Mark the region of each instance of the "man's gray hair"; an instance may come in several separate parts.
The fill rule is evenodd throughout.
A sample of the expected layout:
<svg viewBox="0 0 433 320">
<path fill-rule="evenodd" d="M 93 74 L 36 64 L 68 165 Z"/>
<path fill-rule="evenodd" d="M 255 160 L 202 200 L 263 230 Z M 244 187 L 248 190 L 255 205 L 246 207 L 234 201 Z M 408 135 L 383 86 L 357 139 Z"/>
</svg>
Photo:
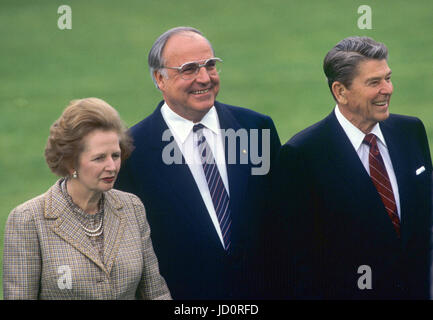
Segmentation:
<svg viewBox="0 0 433 320">
<path fill-rule="evenodd" d="M 356 76 L 358 71 L 357 67 L 359 63 L 366 60 L 375 59 L 379 60 L 388 59 L 388 48 L 382 43 L 374 41 L 372 38 L 355 36 L 343 39 L 328 52 L 324 59 L 323 68 L 325 74 L 327 78 L 329 87 L 333 96 L 335 97 L 332 91 L 332 84 L 336 81 L 340 82 L 349 89 L 353 80 Z"/>
<path fill-rule="evenodd" d="M 160 35 L 154 43 L 149 53 L 148 58 L 148 63 L 152 79 L 156 87 L 158 88 L 158 86 L 153 72 L 163 69 L 165 65 L 165 62 L 163 58 L 163 51 L 168 40 L 173 36 L 177 34 L 190 32 L 198 34 L 207 40 L 211 48 L 213 55 L 214 51 L 211 44 L 208 39 L 204 37 L 202 32 L 197 29 L 190 27 L 186 27 L 180 26 L 182 27 L 176 27 L 169 30 Z M 167 76 L 166 74 L 163 75 Z"/>
</svg>

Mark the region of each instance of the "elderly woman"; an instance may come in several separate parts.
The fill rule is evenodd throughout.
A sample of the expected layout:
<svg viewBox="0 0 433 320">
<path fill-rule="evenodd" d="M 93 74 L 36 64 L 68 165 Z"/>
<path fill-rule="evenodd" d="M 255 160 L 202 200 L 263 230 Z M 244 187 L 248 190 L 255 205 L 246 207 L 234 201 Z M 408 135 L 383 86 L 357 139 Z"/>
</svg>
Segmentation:
<svg viewBox="0 0 433 320">
<path fill-rule="evenodd" d="M 122 162 L 132 152 L 132 142 L 116 111 L 104 101 L 96 98 L 88 98 L 71 102 L 57 121 L 52 125 L 45 151 L 46 160 L 52 172 L 62 177 L 45 193 L 17 207 L 10 214 L 5 228 L 3 285 L 4 299 L 171 299 L 166 283 L 160 274 L 157 259 L 154 253 L 150 237 L 150 231 L 143 205 L 137 197 L 131 194 L 112 189 Z"/>
</svg>

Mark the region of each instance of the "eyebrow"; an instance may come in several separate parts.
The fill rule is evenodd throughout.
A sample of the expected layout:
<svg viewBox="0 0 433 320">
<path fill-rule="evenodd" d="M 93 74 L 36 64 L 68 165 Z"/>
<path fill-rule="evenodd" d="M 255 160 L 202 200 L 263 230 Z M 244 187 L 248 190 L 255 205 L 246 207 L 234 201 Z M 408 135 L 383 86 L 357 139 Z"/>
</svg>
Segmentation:
<svg viewBox="0 0 433 320">
<path fill-rule="evenodd" d="M 380 80 L 382 77 L 379 76 L 377 77 L 368 78 L 366 81 L 366 83 L 368 83 L 376 80 Z M 392 70 L 391 70 L 384 76 L 386 77 L 390 76 L 392 74 Z"/>
<path fill-rule="evenodd" d="M 90 157 L 95 158 L 102 156 L 105 156 L 107 154 L 103 153 L 97 153 L 99 154 L 94 154 Z"/>
</svg>

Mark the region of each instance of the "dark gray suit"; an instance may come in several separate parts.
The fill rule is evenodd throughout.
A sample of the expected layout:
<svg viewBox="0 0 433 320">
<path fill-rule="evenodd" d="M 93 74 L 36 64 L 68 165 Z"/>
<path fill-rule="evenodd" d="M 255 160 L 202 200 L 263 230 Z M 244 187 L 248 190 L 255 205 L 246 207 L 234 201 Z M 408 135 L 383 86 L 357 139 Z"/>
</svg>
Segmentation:
<svg viewBox="0 0 433 320">
<path fill-rule="evenodd" d="M 162 159 L 162 152 L 169 142 L 162 140 L 162 133 L 169 128 L 163 118 L 160 110 L 162 101 L 152 115 L 130 128 L 136 148 L 131 156 L 121 169 L 116 188 L 134 193 L 140 197 L 145 206 L 151 228 L 151 236 L 162 274 L 165 278 L 174 299 L 206 299 L 261 298 L 265 296 L 263 287 L 266 275 L 263 271 L 263 265 L 266 260 L 263 251 L 264 240 L 263 235 L 267 210 L 266 205 L 269 189 L 270 179 L 269 175 L 251 175 L 252 163 L 242 164 L 229 164 L 226 151 L 226 162 L 229 185 L 232 223 L 231 232 L 231 246 L 228 252 L 224 250 L 199 191 L 195 181 L 184 159 L 182 164 L 165 165 Z M 247 109 L 227 105 L 215 102 L 221 129 L 270 129 L 270 155 L 272 163 L 276 157 L 280 143 L 273 121 L 268 117 Z"/>
<path fill-rule="evenodd" d="M 333 112 L 328 117 L 296 135 L 282 147 L 278 163 L 276 189 L 282 192 L 278 193 L 280 214 L 285 220 L 287 233 L 284 240 L 287 245 L 290 295 L 298 298 L 379 299 L 417 298 L 428 299 L 429 283 L 431 216 L 431 182 L 432 167 L 429 148 L 424 127 L 420 119 L 392 114 L 379 125 L 386 141 L 398 184 L 401 212 L 401 238 L 399 240 L 377 191 L 345 132 Z M 366 272 L 358 273 L 358 267 L 368 265 L 372 272 L 372 289 L 359 290 L 358 281 Z M 416 170 L 423 166 L 425 171 L 417 175 Z"/>
</svg>

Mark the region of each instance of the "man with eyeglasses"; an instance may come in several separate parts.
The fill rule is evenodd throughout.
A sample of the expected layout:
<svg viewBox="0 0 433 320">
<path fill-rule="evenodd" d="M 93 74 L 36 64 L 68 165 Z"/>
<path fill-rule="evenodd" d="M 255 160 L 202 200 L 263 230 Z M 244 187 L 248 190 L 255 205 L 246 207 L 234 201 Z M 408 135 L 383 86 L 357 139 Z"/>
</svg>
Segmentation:
<svg viewBox="0 0 433 320">
<path fill-rule="evenodd" d="M 267 261 L 264 236 L 267 220 L 267 205 L 270 176 L 270 169 L 280 147 L 280 141 L 271 118 L 250 110 L 221 103 L 216 100 L 220 85 L 219 70 L 222 59 L 215 56 L 212 46 L 199 30 L 188 27 L 177 27 L 167 31 L 156 40 L 149 53 L 148 60 L 151 76 L 157 88 L 161 91 L 163 99 L 152 114 L 131 128 L 136 149 L 121 170 L 116 187 L 138 195 L 145 205 L 154 248 L 159 262 L 161 273 L 165 278 L 174 299 L 234 299 L 267 298 L 265 286 L 269 284 L 263 264 Z M 255 173 L 257 155 L 267 164 L 262 172 Z"/>
</svg>

